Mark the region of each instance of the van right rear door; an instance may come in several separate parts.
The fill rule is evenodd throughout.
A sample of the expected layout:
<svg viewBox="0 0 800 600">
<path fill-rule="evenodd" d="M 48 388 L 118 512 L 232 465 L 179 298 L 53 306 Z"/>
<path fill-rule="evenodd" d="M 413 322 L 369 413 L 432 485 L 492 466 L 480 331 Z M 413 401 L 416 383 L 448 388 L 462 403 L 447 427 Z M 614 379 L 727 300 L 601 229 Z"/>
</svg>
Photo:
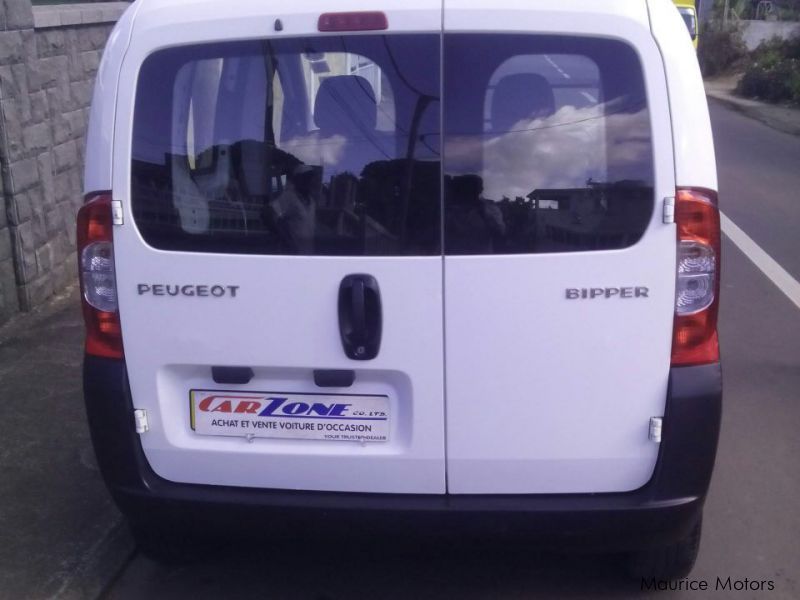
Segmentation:
<svg viewBox="0 0 800 600">
<path fill-rule="evenodd" d="M 444 20 L 444 176 L 445 322 L 448 492 L 455 493 L 585 493 L 629 491 L 645 485 L 653 473 L 659 446 L 648 438 L 650 418 L 663 415 L 668 380 L 675 287 L 676 228 L 662 222 L 662 201 L 676 190 L 665 77 L 659 51 L 652 37 L 645 2 L 520 2 L 508 0 L 493 4 L 490 33 L 486 33 L 485 14 L 466 0 L 446 0 Z"/>
</svg>

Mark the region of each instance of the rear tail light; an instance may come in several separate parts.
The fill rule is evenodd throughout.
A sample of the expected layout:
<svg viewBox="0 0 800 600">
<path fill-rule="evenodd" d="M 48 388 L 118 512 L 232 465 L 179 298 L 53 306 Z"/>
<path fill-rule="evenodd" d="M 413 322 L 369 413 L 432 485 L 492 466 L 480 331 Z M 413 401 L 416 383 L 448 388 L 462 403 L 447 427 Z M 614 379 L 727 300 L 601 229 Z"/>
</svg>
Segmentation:
<svg viewBox="0 0 800 600">
<path fill-rule="evenodd" d="M 117 309 L 117 297 L 113 250 L 111 196 L 107 194 L 99 194 L 90 198 L 79 210 L 77 220 L 77 231 L 78 255 L 84 319 L 86 326 L 86 354 L 111 358 L 123 358 L 120 321 Z"/>
<path fill-rule="evenodd" d="M 383 30 L 388 29 L 388 20 L 386 16 L 383 12 L 375 11 L 365 11 L 361 12 L 347 12 L 327 13 L 321 14 L 318 20 L 318 31 L 323 32 L 358 31 Z"/>
<path fill-rule="evenodd" d="M 683 188 L 677 190 L 675 210 L 675 222 L 677 226 L 677 259 L 676 302 L 671 363 L 674 367 L 710 363 L 719 361 L 717 322 L 719 298 L 720 252 L 720 222 L 716 192 L 703 189 Z"/>
</svg>

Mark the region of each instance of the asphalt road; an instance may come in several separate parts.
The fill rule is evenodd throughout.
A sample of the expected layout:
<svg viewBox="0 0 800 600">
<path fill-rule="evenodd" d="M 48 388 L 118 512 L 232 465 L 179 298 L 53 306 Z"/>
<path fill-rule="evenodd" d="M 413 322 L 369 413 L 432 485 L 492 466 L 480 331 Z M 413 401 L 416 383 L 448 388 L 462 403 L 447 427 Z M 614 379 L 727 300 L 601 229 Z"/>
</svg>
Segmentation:
<svg viewBox="0 0 800 600">
<path fill-rule="evenodd" d="M 690 578 L 715 584 L 717 579 L 773 582 L 774 590 L 755 591 L 661 592 L 672 598 L 694 597 L 800 599 L 800 359 L 800 311 L 727 237 L 723 243 L 723 289 L 720 331 L 724 364 L 725 406 L 717 465 L 706 509 L 700 558 Z M 643 596 L 638 584 L 615 575 L 615 562 L 608 557 L 543 555 L 522 543 L 509 547 L 465 541 L 430 545 L 412 533 L 401 546 L 347 544 L 344 539 L 316 539 L 311 535 L 290 543 L 266 539 L 256 547 L 210 552 L 207 559 L 190 567 L 167 568 L 136 555 L 105 596 L 114 600 L 148 598 L 275 598 L 320 599 L 361 598 L 578 598 Z M 794 277 L 800 279 L 800 141 L 712 103 L 722 210 Z"/>
</svg>

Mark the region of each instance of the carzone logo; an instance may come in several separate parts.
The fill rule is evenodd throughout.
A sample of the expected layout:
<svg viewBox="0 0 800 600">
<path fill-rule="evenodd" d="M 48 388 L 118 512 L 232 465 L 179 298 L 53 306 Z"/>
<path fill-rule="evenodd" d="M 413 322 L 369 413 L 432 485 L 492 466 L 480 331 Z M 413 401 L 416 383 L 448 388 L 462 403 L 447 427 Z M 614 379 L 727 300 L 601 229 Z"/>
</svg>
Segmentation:
<svg viewBox="0 0 800 600">
<path fill-rule="evenodd" d="M 252 415 L 263 417 L 310 418 L 316 419 L 323 418 L 366 420 L 362 417 L 350 416 L 349 411 L 352 404 L 345 403 L 289 401 L 287 397 L 267 397 L 261 400 L 248 396 L 212 395 L 205 398 L 197 404 L 197 408 L 202 412 L 229 414 Z"/>
</svg>

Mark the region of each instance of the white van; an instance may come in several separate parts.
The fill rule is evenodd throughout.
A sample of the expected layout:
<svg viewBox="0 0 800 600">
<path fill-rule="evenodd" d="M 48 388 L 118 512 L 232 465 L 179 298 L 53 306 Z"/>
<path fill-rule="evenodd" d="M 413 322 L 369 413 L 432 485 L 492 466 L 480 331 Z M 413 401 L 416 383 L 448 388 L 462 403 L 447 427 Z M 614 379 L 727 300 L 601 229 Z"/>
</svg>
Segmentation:
<svg viewBox="0 0 800 600">
<path fill-rule="evenodd" d="M 107 484 L 145 550 L 162 553 L 178 536 L 207 529 L 224 513 L 308 519 L 317 512 L 403 525 L 424 518 L 437 524 L 515 531 L 532 539 L 631 552 L 636 570 L 670 577 L 687 573 L 696 557 L 702 507 L 712 471 L 720 419 L 721 381 L 717 335 L 720 240 L 713 144 L 701 77 L 685 26 L 670 0 L 497 0 L 488 4 L 462 0 L 388 0 L 379 4 L 346 0 L 334 10 L 319 2 L 137 0 L 118 23 L 105 50 L 94 94 L 87 145 L 84 205 L 79 214 L 79 250 L 86 325 L 85 395 L 95 448 Z"/>
</svg>

